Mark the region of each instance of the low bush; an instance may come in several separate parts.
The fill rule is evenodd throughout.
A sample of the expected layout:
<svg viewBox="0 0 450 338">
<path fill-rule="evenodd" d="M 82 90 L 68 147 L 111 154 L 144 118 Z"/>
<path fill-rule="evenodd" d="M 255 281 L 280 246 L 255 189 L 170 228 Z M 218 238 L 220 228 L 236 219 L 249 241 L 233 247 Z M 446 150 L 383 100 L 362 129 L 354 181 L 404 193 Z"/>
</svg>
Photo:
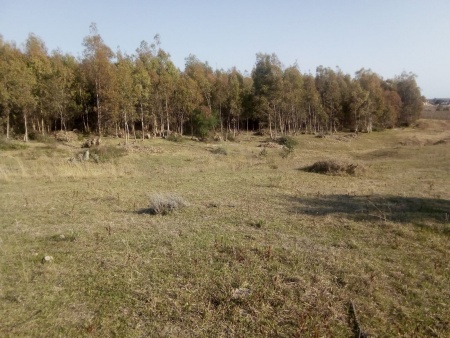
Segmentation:
<svg viewBox="0 0 450 338">
<path fill-rule="evenodd" d="M 172 133 L 168 135 L 166 139 L 169 141 L 174 142 L 180 143 L 183 142 L 183 137 L 177 133 Z"/>
<path fill-rule="evenodd" d="M 363 166 L 359 164 L 348 163 L 334 160 L 326 160 L 324 161 L 319 161 L 310 166 L 303 168 L 305 171 L 324 174 L 337 175 L 348 175 L 355 176 L 366 170 Z"/>
<path fill-rule="evenodd" d="M 290 136 L 283 136 L 277 139 L 277 143 L 284 146 L 290 150 L 292 151 L 294 148 L 294 147 L 298 145 L 298 141 L 294 138 Z"/>
<path fill-rule="evenodd" d="M 187 206 L 187 204 L 183 198 L 177 195 L 173 194 L 169 194 L 165 195 L 161 194 L 155 194 L 150 197 L 149 213 L 154 214 L 166 215 L 176 210 Z"/>
</svg>

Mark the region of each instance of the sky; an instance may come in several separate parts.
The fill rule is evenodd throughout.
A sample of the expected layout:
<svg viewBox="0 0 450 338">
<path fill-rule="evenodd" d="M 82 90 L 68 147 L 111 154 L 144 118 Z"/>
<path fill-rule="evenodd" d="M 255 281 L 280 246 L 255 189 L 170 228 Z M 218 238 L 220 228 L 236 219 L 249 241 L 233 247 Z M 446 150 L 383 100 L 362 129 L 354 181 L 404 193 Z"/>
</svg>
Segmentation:
<svg viewBox="0 0 450 338">
<path fill-rule="evenodd" d="M 88 36 L 90 23 L 95 23 L 105 43 L 115 52 L 119 48 L 123 53 L 134 54 L 143 39 L 151 44 L 155 35 L 159 34 L 162 48 L 171 55 L 171 59 L 180 70 L 184 70 L 185 58 L 192 54 L 215 69 L 228 69 L 235 67 L 242 72 L 250 74 L 255 64 L 257 53 L 275 53 L 285 67 L 297 64 L 301 72 L 315 74 L 316 68 L 320 65 L 334 69 L 338 67 L 345 73 L 353 76 L 360 68 L 370 69 L 385 79 L 393 78 L 405 71 L 416 74 L 419 87 L 427 98 L 450 97 L 450 45 L 449 41 L 450 25 L 450 0 L 442 0 L 261 0 L 108 0 L 0 0 L 0 33 L 5 41 L 14 42 L 19 46 L 23 46 L 29 34 L 34 33 L 44 41 L 49 51 L 57 49 L 81 58 L 83 54 L 83 38 Z"/>
</svg>

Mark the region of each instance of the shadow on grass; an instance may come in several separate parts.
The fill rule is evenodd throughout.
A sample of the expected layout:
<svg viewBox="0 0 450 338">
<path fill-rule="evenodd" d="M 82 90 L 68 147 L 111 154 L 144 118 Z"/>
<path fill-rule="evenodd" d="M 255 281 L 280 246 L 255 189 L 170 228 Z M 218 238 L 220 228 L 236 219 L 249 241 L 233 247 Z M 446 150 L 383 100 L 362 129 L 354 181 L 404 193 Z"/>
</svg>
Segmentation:
<svg viewBox="0 0 450 338">
<path fill-rule="evenodd" d="M 154 208 L 143 208 L 141 209 L 134 211 L 136 214 L 142 214 L 155 215 L 157 214 Z"/>
<path fill-rule="evenodd" d="M 410 223 L 423 227 L 425 222 L 431 221 L 443 225 L 442 229 L 445 233 L 450 234 L 450 200 L 431 198 L 426 198 L 393 196 L 389 195 L 385 196 L 378 195 L 372 196 L 327 195 L 326 195 L 302 197 L 289 197 L 287 201 L 291 204 L 290 211 L 296 213 L 301 213 L 314 216 L 341 215 L 350 219 L 357 220 L 377 220 Z"/>
</svg>

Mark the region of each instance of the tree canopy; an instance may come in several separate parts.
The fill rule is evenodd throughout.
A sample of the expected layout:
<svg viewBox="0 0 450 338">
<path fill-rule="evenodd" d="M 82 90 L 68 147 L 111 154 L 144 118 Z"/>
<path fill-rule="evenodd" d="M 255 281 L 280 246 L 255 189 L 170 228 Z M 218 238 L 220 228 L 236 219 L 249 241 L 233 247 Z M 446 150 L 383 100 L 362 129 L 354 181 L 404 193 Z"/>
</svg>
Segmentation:
<svg viewBox="0 0 450 338">
<path fill-rule="evenodd" d="M 184 70 L 177 69 L 169 53 L 161 48 L 160 36 L 156 35 L 152 44 L 143 41 L 133 55 L 125 55 L 119 50 L 115 52 L 105 44 L 95 24 L 91 24 L 89 35 L 83 39 L 84 53 L 79 59 L 60 51 L 48 52 L 44 41 L 34 34 L 30 34 L 22 49 L 0 37 L 0 132 L 7 136 L 23 134 L 26 141 L 30 132 L 45 134 L 57 129 L 66 130 L 76 129 L 101 134 L 136 134 L 136 129 L 143 134 L 164 135 L 171 132 L 197 132 L 204 136 L 205 129 L 218 128 L 225 134 L 235 133 L 242 129 L 267 129 L 271 136 L 295 132 L 313 133 L 346 130 L 370 132 L 375 129 L 390 128 L 399 125 L 409 125 L 418 119 L 423 108 L 422 96 L 414 74 L 404 72 L 392 79 L 386 79 L 369 69 L 360 69 L 353 77 L 339 70 L 318 66 L 315 74 L 301 72 L 297 64 L 285 67 L 275 54 L 256 53 L 255 65 L 250 75 L 243 74 L 235 68 L 215 70 L 192 54 L 187 57 Z"/>
</svg>

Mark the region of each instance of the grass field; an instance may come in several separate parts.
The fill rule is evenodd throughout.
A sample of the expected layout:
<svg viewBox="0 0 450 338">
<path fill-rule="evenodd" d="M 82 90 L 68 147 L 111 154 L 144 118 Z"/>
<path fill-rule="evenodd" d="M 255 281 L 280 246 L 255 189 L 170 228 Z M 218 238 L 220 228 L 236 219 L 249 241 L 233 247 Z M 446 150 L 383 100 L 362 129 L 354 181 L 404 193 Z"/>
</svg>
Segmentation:
<svg viewBox="0 0 450 338">
<path fill-rule="evenodd" d="M 104 139 L 103 161 L 67 162 L 81 151 L 80 143 L 0 143 L 0 337 L 82 337 L 354 337 L 362 333 L 380 337 L 449 337 L 450 330 L 450 121 L 421 120 L 414 128 L 392 130 L 350 137 L 343 134 L 322 138 L 306 135 L 294 136 L 298 144 L 290 155 L 281 149 L 257 147 L 267 139 L 249 134 L 238 135 L 238 142 L 202 143 L 186 139 L 181 143 L 158 139 L 137 141 L 125 155 L 114 151 L 120 139 Z M 336 160 L 357 165 L 356 175 L 327 175 L 303 170 L 316 161 Z M 165 213 L 156 213 L 151 204 L 156 198 L 181 200 L 186 205 Z"/>
</svg>

